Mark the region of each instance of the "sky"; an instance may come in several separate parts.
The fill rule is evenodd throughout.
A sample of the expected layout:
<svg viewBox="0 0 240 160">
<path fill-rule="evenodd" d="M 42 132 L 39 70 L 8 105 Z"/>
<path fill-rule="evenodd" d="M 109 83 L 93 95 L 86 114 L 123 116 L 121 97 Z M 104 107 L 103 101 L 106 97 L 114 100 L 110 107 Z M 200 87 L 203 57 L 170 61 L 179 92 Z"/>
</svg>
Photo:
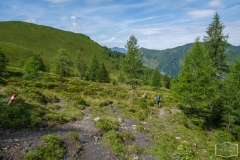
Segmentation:
<svg viewBox="0 0 240 160">
<path fill-rule="evenodd" d="M 213 17 L 216 12 L 220 15 L 220 19 L 225 26 L 223 33 L 229 35 L 228 42 L 235 46 L 240 46 L 240 0 L 0 0 L 0 21 L 23 21 L 41 25 L 50 26 L 62 30 L 85 34 L 98 43 L 103 46 L 124 48 L 127 41 L 132 34 L 137 38 L 139 47 L 161 50 L 181 46 L 188 43 L 193 43 L 197 37 L 203 38 L 206 34 L 206 30 L 209 24 L 213 21 Z"/>
</svg>

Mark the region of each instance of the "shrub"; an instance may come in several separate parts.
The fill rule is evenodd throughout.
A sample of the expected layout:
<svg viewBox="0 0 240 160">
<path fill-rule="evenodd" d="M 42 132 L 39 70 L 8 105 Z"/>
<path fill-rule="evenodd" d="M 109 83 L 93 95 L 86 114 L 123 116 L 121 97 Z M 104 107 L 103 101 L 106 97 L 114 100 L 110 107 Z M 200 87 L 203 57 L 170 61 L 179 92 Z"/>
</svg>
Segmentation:
<svg viewBox="0 0 240 160">
<path fill-rule="evenodd" d="M 63 142 L 62 141 L 58 136 L 51 134 L 45 136 L 41 139 L 45 142 L 45 146 L 39 147 L 36 150 L 32 151 L 31 151 L 25 155 L 24 160 L 36 160 L 47 159 L 56 160 L 63 159 L 64 153 L 63 147 L 62 146 Z"/>
<path fill-rule="evenodd" d="M 108 119 L 103 118 L 105 119 L 100 119 L 100 120 L 96 122 L 97 127 L 98 127 L 104 132 L 108 132 L 108 131 L 117 129 L 118 123 Z"/>
<path fill-rule="evenodd" d="M 120 142 L 122 141 L 121 138 L 117 132 L 113 130 L 110 131 L 105 134 L 104 133 L 103 139 L 104 141 L 114 152 L 115 153 L 118 155 L 122 155 L 123 153 L 123 144 Z"/>
</svg>

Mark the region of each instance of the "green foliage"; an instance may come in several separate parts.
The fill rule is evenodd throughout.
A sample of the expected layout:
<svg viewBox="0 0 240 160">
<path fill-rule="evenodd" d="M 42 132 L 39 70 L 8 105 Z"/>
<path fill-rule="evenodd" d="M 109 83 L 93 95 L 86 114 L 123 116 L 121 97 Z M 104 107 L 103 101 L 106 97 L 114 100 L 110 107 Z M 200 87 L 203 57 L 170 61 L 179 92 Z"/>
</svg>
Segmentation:
<svg viewBox="0 0 240 160">
<path fill-rule="evenodd" d="M 56 70 L 58 75 L 59 75 L 59 78 L 61 83 L 60 88 L 62 88 L 63 87 L 64 77 L 69 76 L 71 72 L 70 67 L 72 65 L 72 61 L 70 60 L 67 52 L 66 49 L 60 49 L 57 51 L 58 55 L 57 66 Z"/>
<path fill-rule="evenodd" d="M 7 63 L 8 65 L 8 60 L 5 55 L 2 51 L 0 47 L 0 84 L 2 80 L 2 78 L 4 75 L 6 69 Z"/>
<path fill-rule="evenodd" d="M 76 52 L 78 53 L 78 57 L 76 61 L 76 66 L 79 72 L 81 80 L 82 79 L 86 79 L 87 75 L 87 66 L 85 62 L 81 57 L 84 55 L 80 54 L 80 51 Z"/>
<path fill-rule="evenodd" d="M 102 64 L 99 71 L 98 80 L 100 83 L 109 83 L 110 81 L 109 74 L 106 69 L 104 63 L 102 63 Z"/>
<path fill-rule="evenodd" d="M 206 31 L 207 35 L 208 36 L 204 36 L 204 40 L 207 53 L 208 51 L 209 56 L 214 64 L 214 67 L 216 67 L 217 71 L 214 76 L 217 76 L 217 74 L 221 76 L 222 76 L 223 73 L 227 72 L 228 69 L 227 66 L 226 54 L 224 54 L 229 45 L 227 42 L 227 40 L 229 36 L 223 34 L 223 29 L 225 28 L 224 24 L 220 21 L 220 17 L 218 13 L 215 13 L 214 17 L 213 18 L 213 22 L 208 26 Z"/>
<path fill-rule="evenodd" d="M 42 60 L 40 56 L 34 55 L 33 56 L 26 60 L 25 64 L 24 65 L 24 77 L 25 81 L 27 79 L 34 79 L 34 85 L 36 84 L 36 80 L 38 76 L 38 71 L 45 71 L 46 69 L 45 65 L 44 65 Z"/>
<path fill-rule="evenodd" d="M 58 136 L 51 134 L 47 135 L 46 135 L 41 139 L 45 142 L 45 146 L 39 147 L 36 150 L 32 151 L 31 151 L 25 155 L 24 160 L 34 160 L 49 159 L 56 160 L 63 159 L 64 154 L 64 150 L 62 144 L 63 143 L 61 139 Z"/>
<path fill-rule="evenodd" d="M 122 155 L 124 153 L 123 150 L 123 146 L 121 138 L 118 132 L 117 134 L 117 131 L 111 130 L 110 131 L 105 134 L 104 133 L 103 139 L 106 144 L 111 147 L 111 148 L 114 152 L 115 153 L 118 155 Z"/>
<path fill-rule="evenodd" d="M 103 132 L 107 132 L 111 130 L 116 130 L 118 125 L 118 123 L 109 119 L 103 118 L 100 119 L 100 120 L 96 122 L 97 127 L 101 129 Z"/>
<path fill-rule="evenodd" d="M 88 70 L 88 79 L 92 81 L 97 81 L 99 77 L 99 75 L 100 67 L 99 62 L 96 56 L 96 54 L 94 54 L 92 59 L 91 64 Z"/>
<path fill-rule="evenodd" d="M 238 60 L 231 66 L 230 67 L 230 71 L 226 78 L 225 83 L 225 88 L 222 94 L 224 95 L 224 105 L 223 118 L 224 124 L 226 127 L 227 131 L 233 133 L 237 139 L 240 135 L 240 125 L 239 127 L 240 121 L 239 119 L 240 115 L 240 90 L 239 92 L 240 84 L 240 58 L 238 58 Z"/>
<path fill-rule="evenodd" d="M 127 83 L 131 84 L 132 92 L 132 101 L 134 98 L 134 88 L 137 82 L 137 79 L 142 72 L 141 67 L 142 69 L 143 58 L 142 60 L 143 54 L 139 51 L 139 47 L 137 43 L 137 39 L 132 35 L 127 42 L 128 43 L 124 46 L 127 50 L 128 51 L 125 57 L 121 59 L 120 63 L 121 69 L 123 72 L 125 77 L 127 78 L 129 82 Z"/>
<path fill-rule="evenodd" d="M 68 136 L 69 135 L 71 137 L 75 144 L 77 149 L 81 148 L 80 138 L 78 133 L 76 132 L 69 132 Z"/>
<path fill-rule="evenodd" d="M 171 79 L 168 75 L 164 75 L 163 78 L 164 87 L 168 89 L 170 89 L 170 85 Z"/>
<path fill-rule="evenodd" d="M 0 43 L 2 50 L 6 55 L 9 60 L 9 66 L 14 67 L 21 67 L 23 62 L 31 56 L 40 52 L 42 52 L 41 56 L 43 60 L 45 65 L 49 68 L 51 72 L 55 72 L 55 66 L 56 58 L 59 54 L 55 51 L 60 47 L 66 49 L 70 53 L 68 57 L 70 59 L 76 59 L 78 52 L 76 51 L 80 50 L 82 54 L 81 59 L 83 59 L 89 67 L 93 53 L 96 53 L 100 62 L 105 64 L 105 66 L 109 71 L 115 64 L 116 60 L 114 56 L 109 57 L 107 54 L 104 54 L 104 48 L 92 40 L 88 36 L 78 33 L 74 33 L 67 31 L 65 31 L 46 26 L 38 25 L 31 23 L 15 21 L 9 21 L 7 22 L 0 22 L 0 35 L 5 38 L 3 40 L 2 38 Z M 73 71 L 77 71 L 76 67 Z"/>
<path fill-rule="evenodd" d="M 161 80 L 161 75 L 158 70 L 156 67 L 152 74 L 151 82 L 151 86 L 156 87 L 154 88 L 158 88 L 162 87 Z"/>
<path fill-rule="evenodd" d="M 212 63 L 209 57 L 206 53 L 203 47 L 199 42 L 199 38 L 197 38 L 188 55 L 185 57 L 183 66 L 181 71 L 178 77 L 178 82 L 173 85 L 173 92 L 177 99 L 182 103 L 188 108 L 189 115 L 195 115 L 199 116 L 208 117 L 210 113 L 210 109 L 209 107 L 215 98 L 217 92 L 215 83 L 212 78 L 212 73 L 214 73 L 214 68 Z"/>
<path fill-rule="evenodd" d="M 8 128 L 17 127 L 15 128 L 24 127 L 35 127 L 44 126 L 44 124 L 42 121 L 42 117 L 45 113 L 45 112 L 41 106 L 24 102 L 24 100 L 18 97 L 14 102 L 9 105 L 7 105 L 7 102 L 0 102 L 0 126 L 4 128 Z"/>
</svg>

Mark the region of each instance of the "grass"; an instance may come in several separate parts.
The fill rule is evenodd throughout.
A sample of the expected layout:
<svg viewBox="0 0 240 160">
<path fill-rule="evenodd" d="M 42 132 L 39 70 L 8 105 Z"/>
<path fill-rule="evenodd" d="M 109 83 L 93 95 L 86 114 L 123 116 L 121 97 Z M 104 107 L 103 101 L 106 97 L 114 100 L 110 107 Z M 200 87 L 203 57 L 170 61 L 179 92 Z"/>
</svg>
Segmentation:
<svg viewBox="0 0 240 160">
<path fill-rule="evenodd" d="M 127 102 L 131 95 L 129 91 L 129 86 L 120 83 L 116 85 L 84 81 L 76 78 L 65 78 L 64 90 L 59 90 L 59 83 L 56 79 L 57 75 L 50 73 L 41 73 L 34 88 L 33 81 L 27 81 L 26 85 L 23 89 L 23 81 L 21 77 L 22 70 L 17 68 L 8 68 L 9 73 L 9 77 L 5 77 L 6 86 L 0 86 L 0 97 L 2 100 L 0 103 L 0 124 L 1 128 L 6 128 L 45 127 L 49 127 L 82 118 L 82 111 L 86 106 L 90 106 L 90 110 L 93 118 L 100 117 L 99 121 L 95 122 L 96 126 L 103 132 L 103 141 L 115 154 L 129 158 L 134 154 L 151 154 L 160 159 L 222 159 L 215 156 L 215 145 L 227 141 L 229 141 L 235 144 L 239 144 L 239 142 L 234 140 L 227 132 L 212 129 L 208 130 L 204 130 L 202 120 L 187 117 L 184 113 L 172 112 L 172 109 L 179 110 L 177 100 L 171 96 L 170 90 L 163 88 L 157 91 L 147 86 L 139 86 L 136 91 L 136 100 L 132 103 Z M 118 132 L 118 118 L 127 118 L 135 120 L 137 124 L 137 130 L 150 138 L 152 142 L 153 146 L 148 148 L 143 148 L 132 144 L 134 137 L 130 132 Z M 162 105 L 166 113 L 163 120 L 156 118 L 155 114 L 159 113 L 156 106 L 155 98 L 159 93 L 162 98 Z M 43 146 L 39 149 L 28 154 L 27 157 L 42 156 L 50 149 Z M 81 147 L 79 140 L 79 136 L 76 132 L 68 134 L 75 142 L 76 148 Z M 19 94 L 13 104 L 7 105 L 7 102 L 13 92 Z M 148 125 L 141 124 L 142 121 L 148 122 Z M 145 93 L 145 98 L 139 98 Z M 231 159 L 236 159 L 240 157 L 234 157 Z M 56 139 L 50 136 L 51 139 Z"/>
<path fill-rule="evenodd" d="M 61 139 L 58 136 L 51 134 L 47 135 L 45 135 L 42 139 L 45 144 L 46 145 L 37 148 L 36 150 L 32 151 L 29 152 L 25 155 L 24 160 L 38 160 L 45 159 L 58 160 L 63 159 L 64 154 L 63 143 Z"/>
</svg>

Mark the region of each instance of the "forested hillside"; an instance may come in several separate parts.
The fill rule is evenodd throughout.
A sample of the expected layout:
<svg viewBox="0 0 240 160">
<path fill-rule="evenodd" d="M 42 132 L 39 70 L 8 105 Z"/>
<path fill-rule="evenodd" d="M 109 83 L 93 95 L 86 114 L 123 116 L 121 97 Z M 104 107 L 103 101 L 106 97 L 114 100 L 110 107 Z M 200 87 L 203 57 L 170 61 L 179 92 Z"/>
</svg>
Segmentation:
<svg viewBox="0 0 240 160">
<path fill-rule="evenodd" d="M 188 44 L 186 44 L 186 45 L 173 48 L 164 50 L 153 50 L 142 48 L 141 49 L 141 50 L 144 54 L 144 65 L 148 66 L 149 67 L 154 68 L 157 66 L 160 72 L 163 73 L 164 73 L 172 77 L 176 77 L 180 71 L 182 67 L 184 57 L 188 54 L 189 51 L 192 46 L 192 43 Z M 236 46 L 230 45 L 229 46 L 225 53 L 226 54 L 228 55 L 229 62 L 231 63 L 235 61 L 240 55 L 240 46 Z"/>
</svg>

